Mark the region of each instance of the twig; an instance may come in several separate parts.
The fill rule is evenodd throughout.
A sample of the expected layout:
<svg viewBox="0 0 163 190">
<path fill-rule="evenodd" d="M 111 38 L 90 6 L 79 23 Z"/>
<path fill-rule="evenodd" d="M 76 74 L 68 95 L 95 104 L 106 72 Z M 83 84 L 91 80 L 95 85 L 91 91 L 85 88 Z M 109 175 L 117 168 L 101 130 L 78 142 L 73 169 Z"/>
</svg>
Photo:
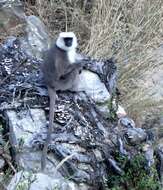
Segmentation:
<svg viewBox="0 0 163 190">
<path fill-rule="evenodd" d="M 15 168 L 11 162 L 7 159 L 4 158 L 4 159 L 7 163 L 14 173 L 15 174 L 17 172 Z"/>
<path fill-rule="evenodd" d="M 0 80 L 0 85 L 2 85 L 7 79 L 11 77 L 11 75 L 17 71 L 23 64 L 27 62 L 27 58 L 21 62 L 14 70 L 1 81 Z"/>
<path fill-rule="evenodd" d="M 58 170 L 65 162 L 73 157 L 76 153 L 74 153 L 66 157 L 57 165 L 55 169 Z"/>
<path fill-rule="evenodd" d="M 2 148 L 0 151 L 0 155 L 9 166 L 14 173 L 15 174 L 17 172 L 12 163 L 10 162 L 9 157 Z"/>
<path fill-rule="evenodd" d="M 8 190 L 6 186 L 7 185 L 4 185 L 0 180 L 0 183 L 2 186 L 4 190 Z"/>
</svg>

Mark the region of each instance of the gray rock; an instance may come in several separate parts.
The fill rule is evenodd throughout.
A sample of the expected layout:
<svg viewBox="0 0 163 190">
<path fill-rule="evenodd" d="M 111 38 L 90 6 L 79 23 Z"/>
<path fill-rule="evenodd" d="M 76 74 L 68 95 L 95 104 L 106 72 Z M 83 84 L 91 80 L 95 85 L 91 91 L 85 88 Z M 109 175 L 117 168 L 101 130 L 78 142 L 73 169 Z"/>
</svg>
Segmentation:
<svg viewBox="0 0 163 190">
<path fill-rule="evenodd" d="M 38 58 L 42 58 L 43 51 L 44 51 L 49 47 L 50 43 L 50 39 L 45 27 L 42 21 L 37 17 L 33 15 L 29 16 L 25 15 L 23 6 L 20 0 L 7 0 L 5 1 L 0 1 L 0 16 L 1 26 L 0 28 L 1 36 L 4 37 L 13 35 L 18 36 L 24 36 L 22 37 L 21 38 L 21 45 L 22 49 L 24 49 L 28 55 L 30 55 L 34 56 Z"/>
<path fill-rule="evenodd" d="M 7 190 L 23 189 L 34 190 L 43 190 L 47 189 L 52 190 L 56 189 L 57 190 L 76 190 L 76 189 L 80 190 L 80 188 L 72 182 L 64 179 L 54 178 L 51 177 L 47 175 L 40 173 L 33 173 L 25 171 L 21 171 L 17 173 L 16 173 L 10 182 L 7 188 Z"/>
<path fill-rule="evenodd" d="M 85 91 L 89 97 L 90 96 L 96 103 L 103 103 L 110 100 L 110 95 L 104 84 L 104 82 L 103 84 L 97 74 L 94 73 L 86 70 L 83 70 L 81 74 L 79 76 L 79 81 L 77 81 L 76 89 L 74 90 L 79 91 Z"/>
<path fill-rule="evenodd" d="M 81 74 L 79 76 L 79 80 L 77 81 L 75 91 L 85 91 L 88 96 L 92 98 L 97 105 L 102 114 L 107 118 L 108 117 L 110 112 L 109 107 L 109 102 L 111 97 L 105 85 L 100 79 L 98 75 L 92 72 L 87 70 L 83 70 Z M 118 108 L 116 112 L 119 118 L 123 116 L 126 116 L 126 113 L 123 107 L 119 105 L 118 104 Z M 113 104 L 114 105 L 115 105 L 114 101 Z"/>
<path fill-rule="evenodd" d="M 121 124 L 123 127 L 130 128 L 135 128 L 135 124 L 133 120 L 131 118 L 127 117 L 123 117 L 119 119 L 120 126 Z"/>
<path fill-rule="evenodd" d="M 6 112 L 7 116 L 9 119 L 10 126 L 12 129 L 15 136 L 15 138 L 14 143 L 20 147 L 20 146 L 23 148 L 30 148 L 31 146 L 31 141 L 33 138 L 33 134 L 36 134 L 40 132 L 40 131 L 44 131 L 44 129 L 46 125 L 46 120 L 45 115 L 43 110 L 39 109 L 28 109 L 30 110 L 20 111 L 22 112 L 8 111 Z"/>
<path fill-rule="evenodd" d="M 31 169 L 35 171 L 36 169 L 36 171 L 40 169 L 40 152 L 33 150 L 32 151 L 32 146 L 31 142 L 33 138 L 33 136 L 40 132 L 41 131 L 45 131 L 46 124 L 46 120 L 45 115 L 43 110 L 37 109 L 30 109 L 32 110 L 18 112 L 12 111 L 7 111 L 6 114 L 9 121 L 10 133 L 10 142 L 15 152 L 15 161 L 16 159 L 18 165 L 23 168 L 28 170 Z"/>
<path fill-rule="evenodd" d="M 147 161 L 147 167 L 150 168 L 154 163 L 154 151 L 153 147 L 151 143 L 146 143 L 143 147 L 144 155 Z"/>
<path fill-rule="evenodd" d="M 159 144 L 155 151 L 156 152 L 157 160 L 158 158 L 157 168 L 158 172 L 162 187 L 163 187 L 163 147 L 160 143 L 160 146 Z"/>
<path fill-rule="evenodd" d="M 1 157 L 0 158 L 0 170 L 2 170 L 3 169 L 5 164 L 5 160 Z"/>
<path fill-rule="evenodd" d="M 145 141 L 147 137 L 147 133 L 145 132 L 146 131 L 140 128 L 130 128 L 128 129 L 127 130 L 127 131 L 124 136 L 125 136 L 126 139 L 129 144 L 134 145 L 140 144 L 141 142 Z"/>
<path fill-rule="evenodd" d="M 32 55 L 40 59 L 41 58 L 43 57 L 43 51 L 44 51 L 49 47 L 50 43 L 50 39 L 48 34 L 46 30 L 46 28 L 42 21 L 37 17 L 33 15 L 26 17 L 26 32 L 27 34 L 25 38 L 23 39 L 22 40 L 22 44 L 21 42 L 22 49 L 26 50 L 26 53 L 30 55 Z"/>
<path fill-rule="evenodd" d="M 25 12 L 24 14 L 22 3 L 18 0 L 9 1 L 11 0 L 5 0 L 7 1 L 0 1 L 0 16 L 1 26 L 0 28 L 1 36 L 4 36 L 15 35 L 23 32 L 25 28 L 24 26 L 25 20 Z"/>
<path fill-rule="evenodd" d="M 97 106 L 105 118 L 109 118 L 110 114 L 109 103 L 110 100 L 108 100 L 108 101 L 98 105 L 97 103 Z M 123 107 L 120 105 L 118 105 L 117 109 L 115 105 L 113 101 L 113 107 L 117 116 L 119 119 L 125 117 L 127 114 Z"/>
<path fill-rule="evenodd" d="M 41 139 L 45 141 L 47 129 L 45 114 L 43 110 L 37 109 L 32 109 L 28 111 L 22 111 L 18 112 L 12 111 L 7 111 L 6 114 L 8 118 L 9 122 L 10 132 L 10 142 L 12 145 L 12 147 L 15 151 L 15 159 L 19 167 L 25 170 L 29 171 L 36 172 L 40 171 L 41 167 L 41 159 L 42 151 L 33 146 L 33 141 L 36 136 L 42 135 Z M 85 149 L 79 146 L 71 145 L 71 140 L 68 140 L 69 143 L 64 143 L 60 145 L 56 144 L 55 148 L 56 154 L 49 153 L 48 156 L 45 174 L 53 177 L 53 178 L 57 177 L 64 180 L 64 175 L 69 176 L 67 169 L 62 163 L 60 166 L 60 161 L 57 155 L 63 154 L 66 159 L 65 161 L 74 172 L 73 178 L 78 181 L 85 182 L 90 179 L 90 175 L 84 170 L 91 170 L 90 166 L 87 162 L 91 162 L 88 156 L 84 155 Z M 73 154 L 73 159 L 82 161 L 87 163 L 81 163 L 79 165 L 79 169 L 75 168 L 75 163 L 71 162 L 71 158 L 67 159 L 66 156 Z M 53 138 L 57 141 L 60 142 L 59 136 L 57 139 L 57 134 L 52 134 L 52 140 Z M 69 138 L 68 134 L 63 134 L 62 141 L 65 136 L 65 142 Z M 88 185 L 84 185 L 82 190 Z M 78 140 L 75 137 L 74 140 Z M 57 166 L 58 170 L 55 169 Z M 44 143 L 44 141 L 41 142 Z"/>
</svg>

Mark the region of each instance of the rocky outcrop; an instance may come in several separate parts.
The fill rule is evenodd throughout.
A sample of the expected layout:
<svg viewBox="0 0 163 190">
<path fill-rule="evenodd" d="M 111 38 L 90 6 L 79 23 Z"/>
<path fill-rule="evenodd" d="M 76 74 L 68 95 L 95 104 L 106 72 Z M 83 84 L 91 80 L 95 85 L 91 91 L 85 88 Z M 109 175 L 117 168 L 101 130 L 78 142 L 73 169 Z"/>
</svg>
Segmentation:
<svg viewBox="0 0 163 190">
<path fill-rule="evenodd" d="M 47 174 L 54 177 L 69 178 L 77 185 L 81 187 L 84 182 L 83 188 L 91 186 L 100 187 L 103 183 L 103 177 L 108 175 L 107 167 L 113 167 L 116 172 L 123 172 L 114 159 L 113 152 L 117 150 L 126 155 L 131 154 L 125 150 L 125 142 L 129 142 L 132 150 L 132 144 L 145 142 L 147 136 L 146 132 L 140 129 L 136 129 L 132 120 L 123 117 L 119 123 L 114 123 L 110 122 L 109 117 L 104 116 L 96 104 L 103 103 L 107 104 L 112 93 L 111 88 L 114 92 L 115 84 L 115 79 L 116 69 L 113 60 L 102 60 L 100 61 L 88 59 L 84 60 L 85 68 L 82 81 L 86 81 L 87 76 L 89 80 L 84 90 L 89 93 L 79 92 L 74 93 L 70 92 L 62 93 L 58 93 L 57 107 L 55 114 L 55 120 L 52 137 L 52 141 L 48 148 L 49 149 L 48 160 L 46 171 Z M 41 62 L 31 57 L 23 51 L 19 44 L 19 39 L 15 38 L 9 38 L 1 48 L 1 59 L 0 66 L 2 71 L 1 76 L 1 86 L 0 90 L 1 98 L 1 111 L 8 122 L 10 134 L 10 142 L 12 146 L 12 155 L 17 165 L 25 170 L 37 173 L 40 171 L 40 164 L 41 152 L 46 136 L 47 126 L 46 111 L 48 108 L 48 96 L 39 69 Z M 90 89 L 102 89 L 94 92 L 94 97 L 90 93 Z M 100 92 L 105 96 L 99 96 Z M 107 66 L 111 68 L 107 70 Z M 88 74 L 90 71 L 90 77 Z M 6 62 L 6 57 L 8 61 Z M 88 84 L 93 84 L 93 86 Z"/>
<path fill-rule="evenodd" d="M 43 190 L 47 189 L 54 190 L 52 189 L 63 190 L 76 190 L 76 189 L 80 190 L 80 187 L 79 187 L 72 182 L 69 181 L 64 179 L 54 178 L 50 177 L 47 175 L 42 173 L 38 173 L 34 174 L 34 173 L 20 171 L 16 174 L 15 175 L 12 179 L 8 187 L 7 186 L 7 190 L 23 189 L 38 190 L 36 189 Z"/>
<path fill-rule="evenodd" d="M 8 187 L 8 190 L 14 189 L 17 187 L 26 187 L 31 190 L 34 189 L 45 189 L 47 188 L 65 190 L 72 189 L 86 190 L 105 189 L 106 185 L 106 179 L 114 173 L 120 176 L 124 175 L 125 167 L 121 160 L 117 158 L 117 155 L 130 163 L 136 154 L 142 152 L 146 160 L 145 166 L 149 172 L 155 161 L 154 152 L 159 160 L 158 169 L 159 176 L 162 181 L 162 152 L 161 145 L 155 152 L 152 145 L 160 138 L 156 129 L 148 130 L 137 127 L 132 119 L 127 116 L 125 110 L 118 104 L 116 84 L 117 74 L 115 61 L 113 59 L 103 60 L 96 60 L 89 58 L 83 58 L 84 69 L 80 75 L 80 79 L 76 86 L 76 92 L 57 92 L 58 97 L 56 105 L 54 124 L 52 135 L 52 140 L 48 147 L 48 159 L 45 173 L 40 173 L 40 163 L 43 146 L 46 138 L 48 123 L 48 114 L 49 106 L 47 90 L 44 84 L 40 67 L 42 63 L 41 56 L 43 50 L 49 46 L 49 37 L 44 26 L 38 18 L 34 16 L 20 16 L 25 24 L 25 30 L 26 36 L 19 38 L 11 36 L 0 47 L 0 111 L 9 133 L 9 139 L 11 146 L 11 154 L 14 164 L 23 170 L 17 172 L 12 164 L 13 171 L 15 174 Z M 2 9 L 7 9 L 3 4 Z M 16 5 L 12 4 L 11 7 Z"/>
<path fill-rule="evenodd" d="M 27 16 L 25 15 L 22 2 L 18 0 L 15 0 L 11 1 L 7 0 L 5 1 L 1 1 L 0 4 L 0 18 L 1 22 L 0 33 L 0 40 L 2 40 L 3 41 L 6 37 L 11 36 L 15 36 L 20 37 L 21 41 L 21 46 L 24 51 L 31 56 L 37 57 L 38 58 L 42 58 L 43 51 L 50 46 L 50 38 L 46 30 L 46 28 L 39 18 L 33 15 Z"/>
</svg>

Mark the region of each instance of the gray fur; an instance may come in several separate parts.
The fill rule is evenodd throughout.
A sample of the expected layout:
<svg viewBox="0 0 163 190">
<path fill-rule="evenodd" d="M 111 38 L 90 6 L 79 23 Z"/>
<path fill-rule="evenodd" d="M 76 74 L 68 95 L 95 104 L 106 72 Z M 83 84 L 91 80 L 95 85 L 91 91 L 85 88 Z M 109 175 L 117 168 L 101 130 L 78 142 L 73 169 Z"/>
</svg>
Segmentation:
<svg viewBox="0 0 163 190">
<path fill-rule="evenodd" d="M 62 49 L 60 48 L 55 44 L 45 53 L 44 62 L 42 69 L 44 77 L 45 82 L 48 88 L 49 96 L 50 100 L 49 121 L 49 126 L 47 134 L 47 139 L 44 145 L 41 161 L 41 165 L 42 171 L 44 171 L 46 166 L 46 160 L 48 148 L 48 144 L 50 143 L 54 117 L 56 96 L 56 91 L 61 90 L 61 91 L 70 90 L 74 88 L 75 82 L 81 70 L 82 66 L 80 62 L 78 63 L 71 63 L 68 57 L 68 53 L 69 49 L 73 50 L 73 46 L 68 49 L 64 48 Z M 63 48 L 63 43 L 62 46 Z"/>
<path fill-rule="evenodd" d="M 71 64 L 68 59 L 67 51 L 61 49 L 54 45 L 53 47 L 48 50 L 45 56 L 44 60 L 43 69 L 42 69 L 44 76 L 45 82 L 47 86 L 57 91 L 58 90 L 64 91 L 72 88 L 74 84 L 74 81 L 78 75 L 78 74 L 82 67 L 80 63 L 75 63 Z"/>
</svg>

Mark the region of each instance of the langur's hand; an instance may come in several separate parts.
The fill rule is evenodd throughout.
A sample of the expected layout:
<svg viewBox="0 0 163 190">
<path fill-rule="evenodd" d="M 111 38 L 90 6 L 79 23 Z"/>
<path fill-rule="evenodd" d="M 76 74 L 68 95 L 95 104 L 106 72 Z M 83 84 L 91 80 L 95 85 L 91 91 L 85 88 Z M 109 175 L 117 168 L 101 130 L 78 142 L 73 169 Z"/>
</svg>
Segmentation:
<svg viewBox="0 0 163 190">
<path fill-rule="evenodd" d="M 68 66 L 65 70 L 64 76 L 65 75 L 66 75 L 70 73 L 75 71 L 79 71 L 82 70 L 83 66 L 82 63 L 75 63 L 68 65 Z"/>
<path fill-rule="evenodd" d="M 82 72 L 84 66 L 83 62 L 79 61 L 72 64 L 75 65 L 75 69 L 77 70 L 79 74 Z"/>
</svg>

